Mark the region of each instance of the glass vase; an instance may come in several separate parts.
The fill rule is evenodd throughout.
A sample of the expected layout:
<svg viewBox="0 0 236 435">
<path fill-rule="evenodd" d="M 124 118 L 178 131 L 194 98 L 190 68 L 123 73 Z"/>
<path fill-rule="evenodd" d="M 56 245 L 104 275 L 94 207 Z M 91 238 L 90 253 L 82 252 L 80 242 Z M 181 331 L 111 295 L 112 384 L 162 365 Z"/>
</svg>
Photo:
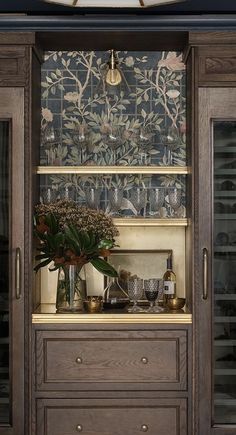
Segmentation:
<svg viewBox="0 0 236 435">
<path fill-rule="evenodd" d="M 86 298 L 86 281 L 80 278 L 81 267 L 77 265 L 68 265 L 60 268 L 58 274 L 57 292 L 56 305 L 57 312 L 83 312 L 83 302 Z"/>
</svg>

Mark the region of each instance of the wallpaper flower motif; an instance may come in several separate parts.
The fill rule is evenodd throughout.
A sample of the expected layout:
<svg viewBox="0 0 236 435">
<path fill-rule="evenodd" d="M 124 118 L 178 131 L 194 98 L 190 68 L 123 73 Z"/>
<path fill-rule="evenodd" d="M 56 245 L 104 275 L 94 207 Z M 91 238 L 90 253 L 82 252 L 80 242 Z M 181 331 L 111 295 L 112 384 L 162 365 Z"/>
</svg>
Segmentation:
<svg viewBox="0 0 236 435">
<path fill-rule="evenodd" d="M 65 52 L 47 52 L 42 69 L 42 118 L 41 165 L 119 165 L 126 166 L 149 165 L 171 165 L 186 166 L 185 91 L 185 67 L 180 53 L 172 52 L 118 52 L 119 62 L 130 89 L 129 93 L 119 89 L 112 94 L 102 92 L 99 84 L 109 56 L 108 52 L 93 52 L 77 51 Z M 70 176 L 52 176 L 41 181 L 45 185 L 52 185 L 54 190 L 61 191 L 66 187 L 76 191 L 76 196 L 81 202 L 85 201 L 85 186 L 92 186 L 107 190 L 101 198 L 107 210 L 107 191 L 113 187 L 123 188 L 126 192 L 125 199 L 129 202 L 129 192 L 135 186 L 144 186 L 148 188 L 159 186 L 178 186 L 184 191 L 185 178 L 176 176 L 116 176 L 98 177 L 94 176 L 84 177 L 74 175 Z M 126 210 L 133 205 L 126 202 Z"/>
</svg>

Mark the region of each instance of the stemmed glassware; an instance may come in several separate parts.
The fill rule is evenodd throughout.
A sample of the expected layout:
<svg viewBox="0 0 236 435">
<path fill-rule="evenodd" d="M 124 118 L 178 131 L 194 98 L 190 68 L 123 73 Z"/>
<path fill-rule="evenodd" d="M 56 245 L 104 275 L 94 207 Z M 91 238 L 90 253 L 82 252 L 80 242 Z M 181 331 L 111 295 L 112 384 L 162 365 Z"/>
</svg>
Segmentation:
<svg viewBox="0 0 236 435">
<path fill-rule="evenodd" d="M 108 192 L 108 198 L 111 209 L 111 214 L 114 216 L 120 216 L 119 210 L 121 209 L 123 197 L 123 193 L 124 193 L 122 188 L 110 188 Z"/>
<path fill-rule="evenodd" d="M 141 210 L 145 208 L 146 207 L 147 199 L 147 192 L 146 188 L 136 187 L 134 187 L 131 191 L 131 201 L 137 212 L 137 214 L 140 214 Z"/>
<path fill-rule="evenodd" d="M 181 205 L 181 198 L 182 194 L 181 189 L 174 187 L 168 189 L 169 204 L 174 211 L 174 216 L 176 215 L 177 211 Z"/>
<path fill-rule="evenodd" d="M 47 160 L 47 164 L 49 165 L 53 165 L 56 157 L 55 146 L 58 145 L 58 138 L 53 125 L 54 124 L 48 123 L 42 132 L 42 139 L 41 137 L 42 144 L 45 148 L 46 150 Z"/>
<path fill-rule="evenodd" d="M 102 190 L 100 188 L 96 188 L 88 187 L 85 190 L 85 195 L 86 203 L 89 208 L 95 209 L 99 209 L 100 207 L 100 199 Z"/>
<path fill-rule="evenodd" d="M 158 217 L 160 214 L 160 210 L 164 203 L 165 199 L 165 189 L 163 188 L 157 187 L 159 188 L 151 188 L 149 192 L 149 199 L 150 207 L 151 211 L 158 212 Z"/>
<path fill-rule="evenodd" d="M 161 133 L 160 137 L 161 141 L 163 143 L 165 150 L 166 165 L 171 165 L 172 163 L 172 152 L 176 147 L 179 141 L 179 131 L 177 127 L 178 126 L 172 125 L 165 130 Z"/>
<path fill-rule="evenodd" d="M 136 313 L 143 312 L 143 309 L 138 306 L 138 300 L 142 298 L 143 292 L 143 279 L 138 278 L 134 278 L 134 279 L 128 281 L 128 295 L 131 301 L 133 301 L 133 306 L 127 310 L 131 313 Z"/>
<path fill-rule="evenodd" d="M 57 198 L 57 194 L 56 190 L 51 187 L 45 187 L 41 189 L 41 199 L 43 204 L 48 204 L 52 202 L 55 202 Z"/>
<path fill-rule="evenodd" d="M 144 287 L 145 295 L 150 304 L 150 306 L 148 310 L 145 312 L 150 313 L 159 313 L 163 311 L 163 308 L 160 307 L 155 305 L 155 302 L 158 296 L 159 286 L 159 280 L 156 278 L 152 278 L 148 279 L 145 279 L 144 282 Z"/>
</svg>

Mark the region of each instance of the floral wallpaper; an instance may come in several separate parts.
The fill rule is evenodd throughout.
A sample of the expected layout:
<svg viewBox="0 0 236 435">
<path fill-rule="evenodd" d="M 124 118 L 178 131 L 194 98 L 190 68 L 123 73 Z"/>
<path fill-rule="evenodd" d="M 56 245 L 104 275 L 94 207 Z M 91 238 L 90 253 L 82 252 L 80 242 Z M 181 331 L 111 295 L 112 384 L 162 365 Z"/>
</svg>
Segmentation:
<svg viewBox="0 0 236 435">
<path fill-rule="evenodd" d="M 78 51 L 65 52 L 60 51 L 46 53 L 42 71 L 42 99 L 41 144 L 40 165 L 94 165 L 140 166 L 164 165 L 186 166 L 186 140 L 185 121 L 186 117 L 185 96 L 185 66 L 180 52 L 116 52 L 122 77 L 121 85 L 114 87 L 104 87 L 104 77 L 107 71 L 109 52 L 92 52 Z M 166 216 L 177 213 L 168 206 L 169 188 L 176 187 L 181 190 L 181 208 L 177 209 L 181 216 L 185 213 L 184 206 L 185 177 L 176 175 L 155 176 L 131 175 L 82 176 L 74 175 L 61 175 L 43 176 L 41 180 L 42 191 L 57 197 L 69 195 L 80 202 L 89 202 L 86 198 L 86 187 L 99 190 L 100 206 L 109 212 L 111 208 L 111 189 L 122 190 L 122 206 L 117 214 L 128 215 L 141 214 L 151 216 L 156 214 Z M 130 199 L 134 187 L 148 189 L 146 203 L 139 212 Z M 161 210 L 150 206 L 150 189 L 159 188 L 165 189 L 165 199 Z"/>
</svg>

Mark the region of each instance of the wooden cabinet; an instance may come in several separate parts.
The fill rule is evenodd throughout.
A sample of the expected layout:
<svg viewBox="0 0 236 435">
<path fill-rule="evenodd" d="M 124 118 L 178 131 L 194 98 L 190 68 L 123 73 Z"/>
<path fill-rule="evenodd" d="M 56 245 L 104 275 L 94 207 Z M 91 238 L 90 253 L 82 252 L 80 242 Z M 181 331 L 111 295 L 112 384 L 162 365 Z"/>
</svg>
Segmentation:
<svg viewBox="0 0 236 435">
<path fill-rule="evenodd" d="M 221 36 L 221 41 L 217 47 L 214 42 L 220 36 L 219 35 L 192 35 L 192 42 L 198 43 L 193 50 L 194 61 L 192 73 L 194 77 L 195 115 L 194 125 L 199 127 L 195 135 L 194 159 L 197 163 L 194 168 L 194 242 L 194 294 L 195 368 L 195 419 L 194 434 L 205 435 L 215 434 L 220 435 L 235 434 L 236 430 L 235 410 L 236 406 L 235 335 L 235 288 L 236 284 L 235 269 L 235 221 L 236 133 L 236 109 L 235 34 Z"/>
<path fill-rule="evenodd" d="M 36 67 L 37 62 L 32 50 L 34 35 L 30 33 L 26 34 L 23 33 L 18 37 L 9 33 L 8 37 L 0 33 L 0 435 L 27 435 L 29 426 L 28 422 L 29 374 L 29 342 L 28 337 L 30 332 L 29 311 L 29 293 L 28 289 L 30 272 L 28 266 L 28 259 L 31 254 L 29 247 L 31 232 L 29 234 L 29 219 L 31 219 L 31 196 L 32 178 L 31 127 L 31 81 L 33 77 L 33 63 Z M 33 99 L 37 100 L 37 91 Z"/>
<path fill-rule="evenodd" d="M 34 352 L 35 382 L 33 394 L 36 414 L 33 429 L 33 435 L 70 435 L 82 431 L 86 434 L 132 435 L 147 431 L 152 434 L 185 435 L 189 433 L 191 409 L 188 404 L 191 396 L 191 365 L 188 361 L 191 353 L 187 357 L 187 350 L 191 340 L 189 325 L 171 325 L 156 324 L 151 325 L 137 324 L 130 325 L 120 324 L 96 325 L 76 323 L 72 325 L 34 324 Z"/>
</svg>

